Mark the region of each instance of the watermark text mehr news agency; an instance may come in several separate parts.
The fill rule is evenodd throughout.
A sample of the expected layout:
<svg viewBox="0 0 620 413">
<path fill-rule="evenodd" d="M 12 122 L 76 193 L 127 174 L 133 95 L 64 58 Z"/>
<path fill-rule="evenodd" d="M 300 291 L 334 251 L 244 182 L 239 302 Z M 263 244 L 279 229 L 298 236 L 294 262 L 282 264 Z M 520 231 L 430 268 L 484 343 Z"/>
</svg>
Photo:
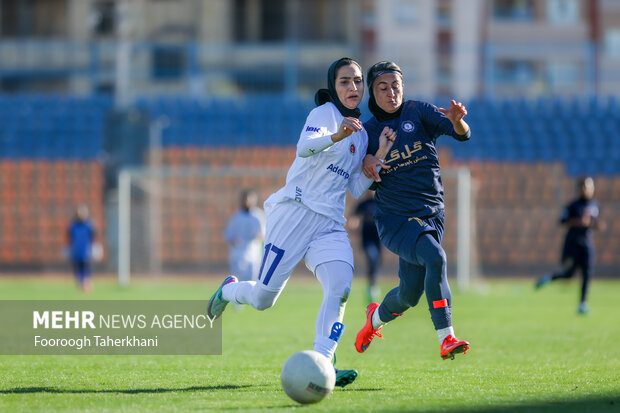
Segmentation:
<svg viewBox="0 0 620 413">
<path fill-rule="evenodd" d="M 215 318 L 211 319 L 208 315 L 201 314 L 197 315 L 177 314 L 155 314 L 149 317 L 145 314 L 101 314 L 97 315 L 91 311 L 33 311 L 33 329 L 56 329 L 131 329 L 135 328 L 142 329 L 150 328 L 167 329 L 196 329 L 212 328 Z"/>
</svg>

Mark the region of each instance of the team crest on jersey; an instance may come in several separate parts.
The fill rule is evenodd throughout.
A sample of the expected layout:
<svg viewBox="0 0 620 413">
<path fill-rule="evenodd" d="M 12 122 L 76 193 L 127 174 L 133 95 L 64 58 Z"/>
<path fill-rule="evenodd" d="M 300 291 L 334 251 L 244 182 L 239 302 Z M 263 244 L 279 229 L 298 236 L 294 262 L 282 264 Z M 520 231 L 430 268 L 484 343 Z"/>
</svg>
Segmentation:
<svg viewBox="0 0 620 413">
<path fill-rule="evenodd" d="M 350 153 L 353 154 L 356 152 L 356 148 L 354 144 L 351 144 L 350 147 Z"/>
<path fill-rule="evenodd" d="M 401 127 L 403 130 L 404 131 L 408 133 L 413 132 L 414 128 L 414 124 L 412 121 L 408 120 L 407 120 L 403 122 L 402 121 Z"/>
</svg>

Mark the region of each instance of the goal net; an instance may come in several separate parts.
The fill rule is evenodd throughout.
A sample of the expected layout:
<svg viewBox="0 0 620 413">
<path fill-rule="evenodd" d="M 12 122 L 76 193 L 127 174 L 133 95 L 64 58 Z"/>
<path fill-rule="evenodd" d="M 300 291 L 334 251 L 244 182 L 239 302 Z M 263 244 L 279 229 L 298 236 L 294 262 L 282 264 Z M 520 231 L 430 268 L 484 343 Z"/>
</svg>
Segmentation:
<svg viewBox="0 0 620 413">
<path fill-rule="evenodd" d="M 186 274 L 224 274 L 228 268 L 228 247 L 223 237 L 223 233 L 227 220 L 239 207 L 240 192 L 245 189 L 255 189 L 261 201 L 284 185 L 287 171 L 282 168 L 232 167 L 171 167 L 125 169 L 119 174 L 118 245 L 118 280 L 121 285 L 127 285 L 133 275 L 148 276 Z M 449 275 L 457 278 L 457 287 L 466 289 L 476 266 L 474 212 L 471 180 L 469 170 L 463 167 L 441 169 L 445 190 L 446 212 L 446 224 L 443 245 L 448 257 Z M 350 236 L 355 255 L 356 271 L 362 273 L 366 264 L 360 247 L 359 234 L 356 230 Z M 398 261 L 396 256 L 388 252 L 383 261 L 382 272 L 396 274 Z M 353 211 L 357 201 L 349 196 L 347 202 L 347 211 Z"/>
</svg>

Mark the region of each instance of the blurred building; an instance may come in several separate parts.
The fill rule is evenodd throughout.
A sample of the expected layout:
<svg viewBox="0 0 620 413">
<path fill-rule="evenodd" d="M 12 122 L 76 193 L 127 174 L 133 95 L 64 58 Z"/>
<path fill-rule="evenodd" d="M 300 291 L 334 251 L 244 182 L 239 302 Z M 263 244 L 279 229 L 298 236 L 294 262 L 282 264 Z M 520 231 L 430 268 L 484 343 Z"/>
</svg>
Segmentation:
<svg viewBox="0 0 620 413">
<path fill-rule="evenodd" d="M 180 0 L 172 1 L 150 0 L 3 0 L 0 4 L 0 12 L 2 17 L 0 51 L 2 91 L 67 91 L 85 93 L 116 90 L 130 100 L 136 95 L 170 93 L 195 95 L 232 94 L 239 92 L 296 92 L 307 88 L 314 89 L 317 81 L 324 82 L 325 64 L 343 55 L 357 55 L 359 13 L 356 1 L 324 0 L 313 1 L 303 0 Z"/>
<path fill-rule="evenodd" d="M 514 96 L 620 94 L 620 2 L 610 0 L 197 0 L 1 0 L 0 5 L 0 90 L 7 92 L 22 91 L 70 92 L 83 94 L 116 91 L 120 102 L 130 101 L 137 96 L 166 93 L 199 96 L 259 92 L 309 95 L 324 82 L 326 63 L 345 55 L 359 59 L 366 66 L 383 59 L 395 60 L 404 68 L 408 92 L 425 97 L 450 94 L 465 100 L 474 96 Z"/>
<path fill-rule="evenodd" d="M 492 10 L 487 10 L 489 17 L 483 37 L 484 53 L 484 67 L 482 93 L 488 96 L 501 95 L 513 95 L 518 91 L 527 96 L 551 95 L 558 96 L 571 96 L 601 94 L 618 94 L 620 90 L 619 64 L 620 44 L 617 39 L 620 34 L 620 3 L 613 1 L 548 0 L 543 2 L 530 0 L 526 1 L 494 1 Z"/>
<path fill-rule="evenodd" d="M 373 60 L 381 58 L 392 58 L 401 64 L 408 74 L 406 83 L 413 84 L 416 91 L 424 96 L 453 95 L 465 99 L 481 95 L 489 97 L 577 96 L 620 93 L 620 2 L 609 0 L 470 0 L 466 1 L 450 0 L 423 1 L 409 0 L 374 1 L 374 17 L 368 21 L 366 39 L 371 39 Z"/>
</svg>

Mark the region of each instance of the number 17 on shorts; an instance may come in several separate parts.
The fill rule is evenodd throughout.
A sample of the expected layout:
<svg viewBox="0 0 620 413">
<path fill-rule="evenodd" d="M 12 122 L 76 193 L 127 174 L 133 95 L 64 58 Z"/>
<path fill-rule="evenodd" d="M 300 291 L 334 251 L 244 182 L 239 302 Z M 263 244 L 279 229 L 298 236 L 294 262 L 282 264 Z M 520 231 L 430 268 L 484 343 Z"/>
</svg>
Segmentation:
<svg viewBox="0 0 620 413">
<path fill-rule="evenodd" d="M 277 247 L 270 243 L 265 245 L 265 249 L 264 254 L 259 272 L 258 279 L 260 283 L 261 281 L 264 285 L 268 286 L 271 279 L 276 269 L 280 263 L 284 255 L 285 250 Z"/>
</svg>

